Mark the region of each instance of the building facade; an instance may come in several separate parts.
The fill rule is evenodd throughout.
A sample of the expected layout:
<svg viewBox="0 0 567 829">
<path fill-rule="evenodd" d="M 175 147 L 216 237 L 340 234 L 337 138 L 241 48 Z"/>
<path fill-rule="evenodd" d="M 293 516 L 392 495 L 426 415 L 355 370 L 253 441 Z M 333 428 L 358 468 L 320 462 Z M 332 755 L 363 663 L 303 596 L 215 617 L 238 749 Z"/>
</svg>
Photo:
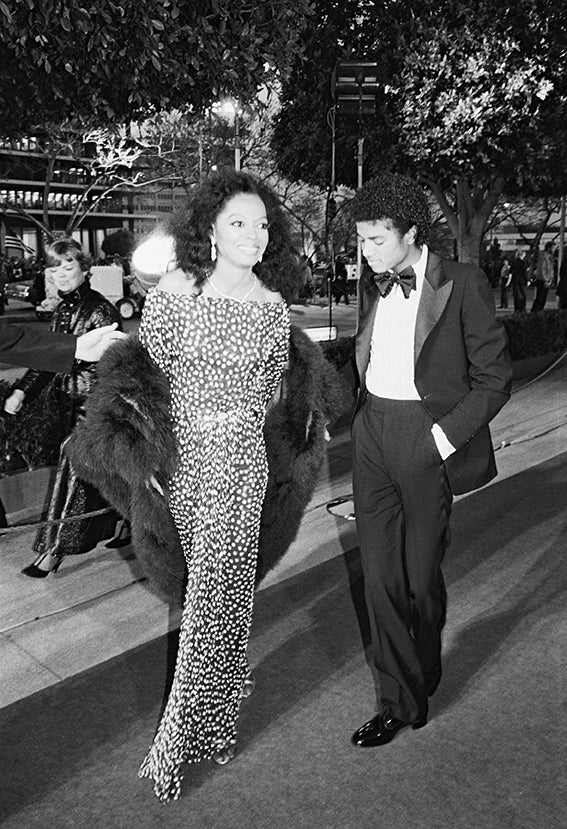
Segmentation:
<svg viewBox="0 0 567 829">
<path fill-rule="evenodd" d="M 108 186 L 93 184 L 92 158 L 58 154 L 55 159 L 50 159 L 40 138 L 30 137 L 16 140 L 0 140 L 0 251 L 9 257 L 40 255 L 44 244 L 42 228 L 33 221 L 47 223 L 52 231 L 65 232 L 74 211 L 86 209 L 85 216 L 72 234 L 95 258 L 102 256 L 102 243 L 107 235 L 121 228 L 131 230 L 137 237 L 150 232 L 160 217 L 172 211 L 178 202 L 184 198 L 184 191 L 166 182 L 141 187 L 123 186 L 108 192 Z"/>
</svg>

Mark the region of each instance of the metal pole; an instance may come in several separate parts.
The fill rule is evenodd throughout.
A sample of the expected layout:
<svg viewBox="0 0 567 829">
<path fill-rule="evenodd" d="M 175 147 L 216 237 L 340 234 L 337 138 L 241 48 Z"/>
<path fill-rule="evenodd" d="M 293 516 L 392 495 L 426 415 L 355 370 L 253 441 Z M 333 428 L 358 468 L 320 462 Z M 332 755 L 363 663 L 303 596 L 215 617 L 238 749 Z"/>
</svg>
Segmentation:
<svg viewBox="0 0 567 829">
<path fill-rule="evenodd" d="M 335 260 L 334 241 L 333 226 L 334 216 L 331 217 L 328 210 L 327 218 L 329 234 L 328 241 L 331 257 L 331 277 L 328 281 L 328 300 L 329 298 L 328 313 L 329 337 L 333 323 L 332 300 L 332 287 L 335 275 Z M 331 189 L 328 204 L 335 199 L 336 177 L 336 110 L 333 106 L 331 113 L 332 145 L 331 172 Z"/>
<path fill-rule="evenodd" d="M 358 143 L 358 171 L 357 186 L 358 188 L 362 187 L 363 179 L 363 150 L 364 138 L 359 136 Z M 361 240 L 357 238 L 357 280 L 360 279 L 362 268 L 362 251 Z"/>
<path fill-rule="evenodd" d="M 563 259 L 565 255 L 565 236 L 566 214 L 566 197 L 564 194 L 561 198 L 560 229 L 558 259 L 558 280 Z"/>
<path fill-rule="evenodd" d="M 240 133 L 239 114 L 238 105 L 235 105 L 234 139 L 234 160 L 235 170 L 240 172 L 241 168 L 241 154 Z"/>
<path fill-rule="evenodd" d="M 359 108 L 358 131 L 358 145 L 357 168 L 357 188 L 361 188 L 363 183 L 363 154 L 364 138 L 362 134 L 362 87 L 363 77 L 359 81 Z M 362 249 L 361 240 L 357 238 L 357 293 L 358 295 L 359 284 L 362 268 Z"/>
<path fill-rule="evenodd" d="M 203 144 L 203 140 L 202 123 L 199 124 L 198 143 L 198 150 L 199 172 L 199 180 L 200 184 L 203 180 L 204 174 L 204 163 Z"/>
</svg>

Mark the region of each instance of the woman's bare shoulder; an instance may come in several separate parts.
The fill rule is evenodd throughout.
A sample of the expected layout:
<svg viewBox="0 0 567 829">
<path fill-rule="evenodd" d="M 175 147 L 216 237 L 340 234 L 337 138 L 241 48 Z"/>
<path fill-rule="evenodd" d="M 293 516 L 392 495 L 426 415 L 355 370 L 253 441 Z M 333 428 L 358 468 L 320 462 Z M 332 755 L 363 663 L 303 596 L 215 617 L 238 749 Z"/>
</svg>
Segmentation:
<svg viewBox="0 0 567 829">
<path fill-rule="evenodd" d="M 268 303 L 280 303 L 284 300 L 280 292 L 271 290 L 261 283 L 260 282 L 261 296 L 262 297 L 261 301 Z"/>
<path fill-rule="evenodd" d="M 158 289 L 165 292 L 180 294 L 192 294 L 195 292 L 194 285 L 194 278 L 190 276 L 180 268 L 179 267 L 162 275 L 157 284 Z"/>
</svg>

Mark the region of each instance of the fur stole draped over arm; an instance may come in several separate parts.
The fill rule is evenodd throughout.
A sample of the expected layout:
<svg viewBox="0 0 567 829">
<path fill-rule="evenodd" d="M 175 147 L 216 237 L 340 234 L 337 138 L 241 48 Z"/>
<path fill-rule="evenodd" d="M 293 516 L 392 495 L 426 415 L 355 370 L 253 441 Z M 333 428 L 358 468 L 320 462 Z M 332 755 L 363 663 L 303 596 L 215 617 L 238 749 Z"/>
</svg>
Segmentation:
<svg viewBox="0 0 567 829">
<path fill-rule="evenodd" d="M 171 421 L 168 379 L 152 361 L 134 335 L 108 348 L 98 367 L 98 384 L 88 399 L 85 419 L 77 425 L 69 445 L 69 455 L 78 475 L 96 486 L 107 500 L 131 523 L 134 547 L 151 587 L 168 602 L 182 605 L 184 593 L 185 564 L 176 529 L 165 499 L 148 483 L 153 475 L 166 490 L 166 482 L 176 468 L 177 448 Z M 350 406 L 350 392 L 321 351 L 298 327 L 292 325 L 289 364 L 283 383 L 283 394 L 267 415 L 264 430 L 269 467 L 269 475 L 261 522 L 257 582 L 279 561 L 297 535 L 304 511 L 312 495 L 325 454 L 325 427 Z"/>
<path fill-rule="evenodd" d="M 166 377 L 151 359 L 134 334 L 110 347 L 98 363 L 98 383 L 87 400 L 85 417 L 77 425 L 69 441 L 67 451 L 71 462 L 79 477 L 95 485 L 107 501 L 125 518 L 131 521 L 133 543 L 139 560 L 152 588 L 169 603 L 183 604 L 185 566 L 177 532 L 165 499 L 149 483 L 152 476 L 164 486 L 176 468 L 177 446 L 171 423 L 169 382 Z"/>
<path fill-rule="evenodd" d="M 298 327 L 291 326 L 289 366 L 284 375 L 283 392 L 279 401 L 267 414 L 264 430 L 269 469 L 268 484 L 263 506 L 259 542 L 259 553 L 257 569 L 257 584 L 277 564 L 296 537 L 306 508 L 312 496 L 326 452 L 326 426 L 334 421 L 351 405 L 352 397 L 350 390 L 333 366 L 326 359 L 320 346 L 315 343 Z"/>
</svg>

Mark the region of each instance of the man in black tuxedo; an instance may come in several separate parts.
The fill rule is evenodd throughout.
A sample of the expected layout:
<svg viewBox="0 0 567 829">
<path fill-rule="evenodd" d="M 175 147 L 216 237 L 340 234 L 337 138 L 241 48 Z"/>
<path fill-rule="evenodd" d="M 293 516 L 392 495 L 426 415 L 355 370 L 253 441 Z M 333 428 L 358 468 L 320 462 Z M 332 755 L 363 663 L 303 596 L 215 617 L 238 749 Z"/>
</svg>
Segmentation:
<svg viewBox="0 0 567 829">
<path fill-rule="evenodd" d="M 70 373 L 75 359 L 96 363 L 111 343 L 126 336 L 116 330 L 115 324 L 90 331 L 78 337 L 68 334 L 38 331 L 8 324 L 0 326 L 0 361 L 8 364 L 57 373 Z"/>
<path fill-rule="evenodd" d="M 372 660 L 377 688 L 378 714 L 353 734 L 353 743 L 363 747 L 384 745 L 406 726 L 421 727 L 427 723 L 428 701 L 441 680 L 441 632 L 445 621 L 446 595 L 441 563 L 447 544 L 452 496 L 483 486 L 497 473 L 488 424 L 508 399 L 512 375 L 505 332 L 495 317 L 494 304 L 487 276 L 478 267 L 441 259 L 426 247 L 430 225 L 429 205 L 421 187 L 407 177 L 387 173 L 365 184 L 355 195 L 351 209 L 369 268 L 359 284 L 359 322 L 355 346 L 360 389 L 352 432 L 354 503 L 372 640 Z"/>
</svg>

